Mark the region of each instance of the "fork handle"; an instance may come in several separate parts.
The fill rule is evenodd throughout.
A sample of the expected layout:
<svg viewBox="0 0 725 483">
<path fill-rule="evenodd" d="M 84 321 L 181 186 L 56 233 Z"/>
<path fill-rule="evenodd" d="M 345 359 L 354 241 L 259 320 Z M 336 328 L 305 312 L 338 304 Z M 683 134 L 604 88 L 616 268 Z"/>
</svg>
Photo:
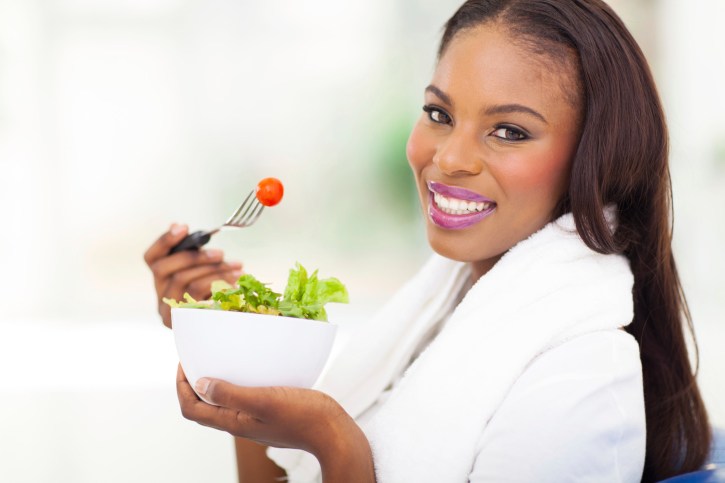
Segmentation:
<svg viewBox="0 0 725 483">
<path fill-rule="evenodd" d="M 169 251 L 169 255 L 171 255 L 186 250 L 199 250 L 204 245 L 209 242 L 213 232 L 197 231 L 188 235 L 183 239 Z"/>
</svg>

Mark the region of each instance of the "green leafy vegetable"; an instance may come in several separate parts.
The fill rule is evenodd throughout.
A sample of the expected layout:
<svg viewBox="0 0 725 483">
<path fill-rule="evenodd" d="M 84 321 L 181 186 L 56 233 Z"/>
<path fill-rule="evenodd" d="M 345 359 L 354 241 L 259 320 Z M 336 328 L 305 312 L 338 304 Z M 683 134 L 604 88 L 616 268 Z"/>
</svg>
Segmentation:
<svg viewBox="0 0 725 483">
<path fill-rule="evenodd" d="M 318 320 L 328 320 L 324 306 L 328 302 L 349 303 L 349 297 L 345 287 L 337 278 L 319 279 L 316 271 L 308 276 L 306 270 L 301 264 L 297 263 L 295 268 L 290 271 L 287 286 L 283 298 L 278 307 L 282 314 L 288 316 L 306 318 Z"/>
<path fill-rule="evenodd" d="M 169 305 L 173 308 L 175 307 L 192 308 L 210 308 L 210 301 L 197 301 L 187 293 L 183 295 L 185 302 L 177 302 L 176 300 L 167 298 L 163 298 L 163 302 Z"/>
<path fill-rule="evenodd" d="M 330 302 L 341 303 L 349 303 L 349 298 L 345 286 L 336 278 L 319 279 L 316 270 L 309 277 L 307 271 L 301 264 L 297 263 L 295 268 L 291 269 L 284 295 L 275 292 L 251 275 L 247 274 L 240 276 L 235 287 L 222 280 L 212 282 L 212 296 L 210 300 L 196 301 L 188 294 L 184 294 L 184 303 L 165 298 L 162 300 L 173 308 L 198 308 L 248 312 L 327 321 L 327 315 L 323 305 Z"/>
</svg>

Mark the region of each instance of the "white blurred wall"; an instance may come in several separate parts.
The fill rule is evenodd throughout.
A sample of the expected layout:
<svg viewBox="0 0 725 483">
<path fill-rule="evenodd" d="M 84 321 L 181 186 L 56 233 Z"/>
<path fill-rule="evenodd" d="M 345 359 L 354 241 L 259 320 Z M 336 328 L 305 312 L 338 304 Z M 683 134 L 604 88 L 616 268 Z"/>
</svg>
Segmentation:
<svg viewBox="0 0 725 483">
<path fill-rule="evenodd" d="M 382 191 L 380 155 L 387 133 L 404 132 L 417 115 L 442 25 L 459 4 L 459 0 L 383 0 L 243 2 L 232 0 L 0 0 L 0 205 L 5 222 L 0 240 L 0 287 L 6 301 L 0 320 L 0 481 L 233 481 L 234 471 L 229 438 L 180 419 L 172 383 L 176 362 L 171 335 L 156 321 L 151 279 L 140 257 L 147 246 L 172 221 L 184 221 L 199 229 L 221 222 L 261 176 L 279 176 L 286 184 L 285 202 L 266 213 L 252 231 L 219 234 L 214 244 L 245 263 L 247 270 L 279 285 L 295 260 L 345 280 L 353 297 L 352 307 L 339 309 L 341 316 L 360 321 L 413 271 L 428 251 L 419 222 Z M 721 87 L 725 82 L 725 1 L 619 0 L 613 3 L 640 41 L 652 63 L 670 121 L 675 202 L 675 246 L 701 347 L 701 385 L 714 421 L 725 426 L 724 354 L 725 328 L 725 215 L 725 102 Z M 402 153 L 393 162 L 406 163 Z"/>
<path fill-rule="evenodd" d="M 702 392 L 714 423 L 725 426 L 725 295 L 725 149 L 725 61 L 725 2 L 718 0 L 699 0 L 690 2 L 663 0 L 658 20 L 659 56 L 657 78 L 665 104 L 671 136 L 671 164 L 674 199 L 674 246 L 680 272 L 691 310 L 700 350 L 700 377 Z"/>
</svg>

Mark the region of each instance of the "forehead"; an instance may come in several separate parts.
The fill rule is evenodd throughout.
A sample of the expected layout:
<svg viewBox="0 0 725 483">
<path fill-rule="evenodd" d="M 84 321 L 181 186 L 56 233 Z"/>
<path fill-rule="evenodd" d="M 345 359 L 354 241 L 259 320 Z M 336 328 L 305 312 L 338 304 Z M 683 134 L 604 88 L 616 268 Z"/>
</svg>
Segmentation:
<svg viewBox="0 0 725 483">
<path fill-rule="evenodd" d="M 568 106 L 570 111 L 576 106 L 571 106 L 569 93 L 574 76 L 572 63 L 558 60 L 553 56 L 533 52 L 502 27 L 494 24 L 488 24 L 460 32 L 454 37 L 444 52 L 436 68 L 432 82 L 452 97 L 455 104 L 456 98 L 465 99 L 466 104 L 486 104 L 519 103 L 535 109 L 549 112 L 563 109 Z"/>
</svg>

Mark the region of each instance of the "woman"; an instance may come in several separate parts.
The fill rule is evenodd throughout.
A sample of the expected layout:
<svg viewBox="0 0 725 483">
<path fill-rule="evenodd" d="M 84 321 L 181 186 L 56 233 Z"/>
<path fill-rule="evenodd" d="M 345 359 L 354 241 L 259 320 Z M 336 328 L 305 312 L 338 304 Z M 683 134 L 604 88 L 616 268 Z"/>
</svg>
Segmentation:
<svg viewBox="0 0 725 483">
<path fill-rule="evenodd" d="M 179 370 L 178 395 L 185 417 L 272 447 L 301 449 L 307 453 L 273 449 L 268 452 L 295 481 L 317 481 L 319 470 L 325 482 L 416 481 L 653 481 L 699 468 L 711 443 L 707 416 L 688 358 L 683 329 L 691 324 L 672 254 L 667 136 L 662 108 L 645 59 L 619 18 L 601 0 L 469 0 L 447 21 L 432 82 L 426 89 L 424 112 L 409 137 L 407 155 L 418 186 L 429 242 L 437 254 L 358 336 L 315 391 L 289 388 L 240 388 L 218 380 L 200 379 L 196 388 L 220 406 L 210 406 L 198 400 Z M 159 296 L 178 297 L 187 287 L 202 293 L 212 278 L 234 279 L 236 267 L 201 254 L 164 255 L 185 233 L 167 233 L 147 253 Z M 240 474 L 248 470 L 284 474 L 261 455 L 261 449 L 239 441 Z"/>
</svg>

